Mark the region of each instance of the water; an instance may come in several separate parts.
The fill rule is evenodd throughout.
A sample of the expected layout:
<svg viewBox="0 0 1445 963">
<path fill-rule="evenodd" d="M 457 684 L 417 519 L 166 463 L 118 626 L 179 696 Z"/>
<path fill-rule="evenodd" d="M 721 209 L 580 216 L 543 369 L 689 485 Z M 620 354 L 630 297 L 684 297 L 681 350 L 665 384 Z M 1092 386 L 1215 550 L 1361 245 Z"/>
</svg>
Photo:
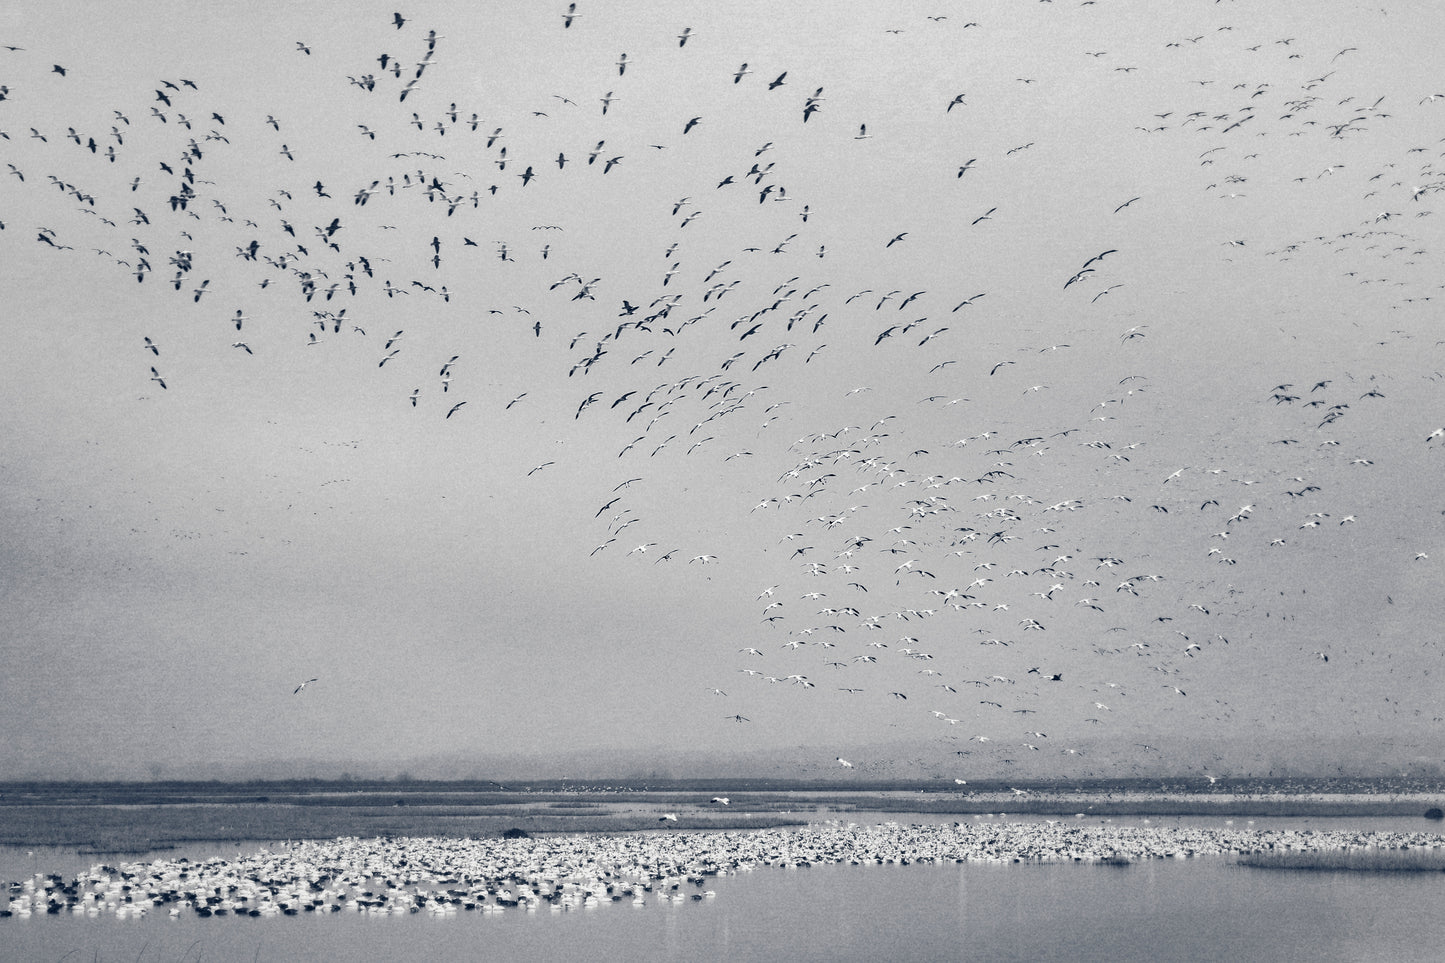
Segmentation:
<svg viewBox="0 0 1445 963">
<path fill-rule="evenodd" d="M 949 814 L 867 811 L 861 810 L 816 817 L 815 824 L 821 824 L 829 820 L 866 826 L 892 821 L 905 825 L 919 824 L 988 823 L 1039 823 L 1060 822 L 1069 824 L 1123 826 L 1131 827 L 1228 829 L 1249 831 L 1284 830 L 1323 832 L 1440 833 L 1443 824 L 1411 816 L 1223 816 L 1124 815 L 1104 816 L 1085 814 L 1081 819 L 1070 813 L 1052 815 L 999 812 L 984 814 Z"/>
<path fill-rule="evenodd" d="M 131 920 L 69 914 L 0 920 L 0 959 L 97 961 L 266 960 L 616 959 L 669 961 L 705 958 L 744 961 L 902 960 L 1313 961 L 1437 961 L 1445 938 L 1445 874 L 1372 874 L 1287 872 L 1245 868 L 1224 857 L 1148 861 L 1121 868 L 1074 863 L 846 866 L 758 870 L 706 880 L 717 897 L 669 904 L 651 896 L 638 908 L 627 899 L 590 908 L 461 912 L 440 918 L 423 913 L 380 917 L 347 912 L 289 917 L 169 917 L 163 908 Z M 0 852 L 6 863 L 17 858 L 14 846 Z M 678 893 L 700 893 L 704 890 L 684 883 Z"/>
</svg>

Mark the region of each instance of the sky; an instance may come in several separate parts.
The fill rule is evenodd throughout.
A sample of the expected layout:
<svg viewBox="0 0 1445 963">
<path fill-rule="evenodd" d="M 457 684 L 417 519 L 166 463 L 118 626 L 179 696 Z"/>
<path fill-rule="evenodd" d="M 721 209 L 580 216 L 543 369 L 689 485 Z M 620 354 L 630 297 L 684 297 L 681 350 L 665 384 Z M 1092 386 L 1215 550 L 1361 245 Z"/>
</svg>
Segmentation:
<svg viewBox="0 0 1445 963">
<path fill-rule="evenodd" d="M 1445 97 L 1429 70 L 1442 13 L 1426 2 L 1267 5 L 1228 2 L 712 3 L 595 2 L 553 3 L 29 4 L 0 12 L 0 303 L 5 305 L 0 462 L 0 769 L 17 777 L 100 778 L 381 775 L 744 775 L 950 779 L 1433 771 L 1440 761 L 1441 461 L 1440 214 Z"/>
</svg>

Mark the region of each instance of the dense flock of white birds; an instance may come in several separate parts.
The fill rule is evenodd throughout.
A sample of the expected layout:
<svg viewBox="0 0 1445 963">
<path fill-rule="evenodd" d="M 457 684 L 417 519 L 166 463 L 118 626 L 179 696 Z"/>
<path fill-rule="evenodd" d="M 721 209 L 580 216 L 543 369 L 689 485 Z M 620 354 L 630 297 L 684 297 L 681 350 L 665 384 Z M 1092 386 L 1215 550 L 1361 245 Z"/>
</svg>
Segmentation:
<svg viewBox="0 0 1445 963">
<path fill-rule="evenodd" d="M 992 764 L 1087 755 L 1112 731 L 1116 754 L 1147 767 L 1155 730 L 1173 736 L 1266 724 L 1287 688 L 1352 729 L 1373 719 L 1439 724 L 1428 704 L 1390 700 L 1385 659 L 1431 666 L 1438 656 L 1357 635 L 1391 620 L 1433 625 L 1440 446 L 1437 213 L 1445 95 L 1391 77 L 1388 45 L 1292 36 L 1228 4 L 1189 4 L 1189 34 L 1153 36 L 1146 25 L 1110 46 L 1112 4 L 1057 4 L 1024 11 L 943 9 L 839 34 L 827 52 L 739 42 L 732 24 L 625 20 L 585 3 L 530 12 L 527 72 L 512 72 L 503 39 L 404 10 L 332 35 L 264 41 L 272 82 L 258 92 L 217 82 L 218 68 L 173 49 L 149 79 L 117 86 L 104 71 L 51 50 L 47 37 L 9 37 L 0 53 L 0 245 L 10 263 L 154 310 L 126 312 L 101 339 L 134 404 L 183 406 L 205 379 L 254 377 L 302 397 L 318 370 L 346 396 L 386 397 L 430 445 L 508 444 L 527 458 L 496 484 L 557 490 L 573 578 L 622 578 L 640 606 L 687 606 L 647 595 L 662 566 L 729 581 L 735 597 L 722 650 L 732 661 L 695 694 L 714 727 L 786 725 L 797 713 L 882 718 L 898 733 Z M 1030 52 L 1029 31 L 1048 37 L 1048 58 Z M 572 447 L 534 442 L 566 431 Z"/>
</svg>

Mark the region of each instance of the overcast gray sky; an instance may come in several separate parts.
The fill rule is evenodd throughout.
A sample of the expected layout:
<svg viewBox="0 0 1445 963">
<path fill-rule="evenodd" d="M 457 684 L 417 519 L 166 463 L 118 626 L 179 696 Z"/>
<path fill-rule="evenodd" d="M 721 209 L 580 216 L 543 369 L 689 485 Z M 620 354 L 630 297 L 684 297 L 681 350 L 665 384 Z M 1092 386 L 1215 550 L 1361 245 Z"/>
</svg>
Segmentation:
<svg viewBox="0 0 1445 963">
<path fill-rule="evenodd" d="M 0 176 L 5 444 L 0 451 L 1 769 L 19 775 L 378 771 L 473 776 L 498 752 L 535 754 L 539 770 L 682 760 L 679 770 L 844 775 L 838 755 L 871 775 L 1084 775 L 1417 765 L 1439 757 L 1440 494 L 1439 311 L 1442 98 L 1431 44 L 1445 26 L 1435 5 L 1174 3 L 622 3 L 534 4 L 282 4 L 29 4 L 0 15 Z"/>
</svg>

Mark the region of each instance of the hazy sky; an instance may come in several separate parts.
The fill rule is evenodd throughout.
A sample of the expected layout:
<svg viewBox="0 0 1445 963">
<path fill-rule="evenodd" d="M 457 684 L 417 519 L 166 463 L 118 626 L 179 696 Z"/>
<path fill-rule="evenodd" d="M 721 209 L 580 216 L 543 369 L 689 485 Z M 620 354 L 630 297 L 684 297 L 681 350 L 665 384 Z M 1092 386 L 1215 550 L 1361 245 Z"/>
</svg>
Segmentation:
<svg viewBox="0 0 1445 963">
<path fill-rule="evenodd" d="M 539 3 L 262 3 L 28 4 L 0 12 L 0 304 L 4 305 L 0 514 L 0 770 L 21 776 L 370 771 L 474 776 L 498 753 L 534 755 L 538 769 L 675 766 L 795 774 L 930 775 L 1079 775 L 1417 766 L 1440 758 L 1441 494 L 1440 208 L 1445 100 L 1433 70 L 1443 17 L 1433 3 L 1073 3 L 590 3 Z"/>
</svg>

